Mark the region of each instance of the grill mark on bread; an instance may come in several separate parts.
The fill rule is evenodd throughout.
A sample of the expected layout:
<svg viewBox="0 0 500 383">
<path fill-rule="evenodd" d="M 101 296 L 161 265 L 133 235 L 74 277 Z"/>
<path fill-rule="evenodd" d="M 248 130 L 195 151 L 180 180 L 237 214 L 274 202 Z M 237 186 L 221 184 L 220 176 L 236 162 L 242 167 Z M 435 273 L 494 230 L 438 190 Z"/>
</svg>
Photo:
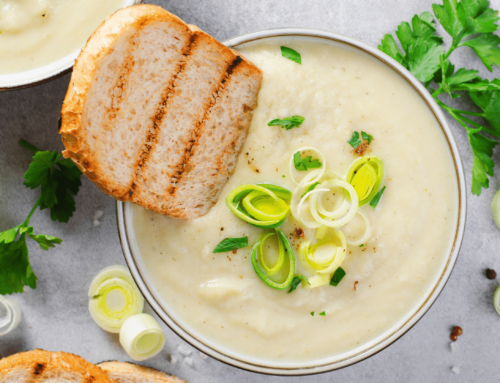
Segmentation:
<svg viewBox="0 0 500 383">
<path fill-rule="evenodd" d="M 140 176 L 141 169 L 150 157 L 150 155 L 158 141 L 158 134 L 161 128 L 160 127 L 163 120 L 167 113 L 167 107 L 168 101 L 174 91 L 176 84 L 176 80 L 185 68 L 189 60 L 190 55 L 197 38 L 196 34 L 192 34 L 188 43 L 182 53 L 184 59 L 179 63 L 177 71 L 172 77 L 170 83 L 162 95 L 161 100 L 152 119 L 153 125 L 148 132 L 142 151 L 136 164 L 136 169 L 130 190 L 124 195 L 130 199 L 133 195 L 137 180 Z"/>
<path fill-rule="evenodd" d="M 37 363 L 36 365 L 35 363 L 33 374 L 34 375 L 36 376 L 42 374 L 46 366 L 45 365 L 41 363 Z"/>
<path fill-rule="evenodd" d="M 182 179 L 185 173 L 190 167 L 189 162 L 191 157 L 191 153 L 193 149 L 198 143 L 201 136 L 204 130 L 206 120 L 216 104 L 218 99 L 220 98 L 221 93 L 225 88 L 230 80 L 235 68 L 244 60 L 238 55 L 227 68 L 225 75 L 213 95 L 211 103 L 207 107 L 205 113 L 192 132 L 192 136 L 188 143 L 188 146 L 184 149 L 184 154 L 179 164 L 175 168 L 174 177 L 172 177 L 172 184 L 167 191 L 167 195 L 174 197 L 178 185 Z"/>
</svg>

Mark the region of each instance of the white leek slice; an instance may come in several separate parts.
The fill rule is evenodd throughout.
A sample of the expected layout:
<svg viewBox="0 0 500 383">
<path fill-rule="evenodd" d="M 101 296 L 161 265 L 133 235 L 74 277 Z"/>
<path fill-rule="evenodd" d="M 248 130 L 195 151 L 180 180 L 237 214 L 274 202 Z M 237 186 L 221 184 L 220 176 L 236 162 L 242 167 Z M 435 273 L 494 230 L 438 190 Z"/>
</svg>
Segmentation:
<svg viewBox="0 0 500 383">
<path fill-rule="evenodd" d="M 500 315 L 500 285 L 495 291 L 493 298 L 494 307 L 497 313 Z"/>
<path fill-rule="evenodd" d="M 323 274 L 327 274 L 329 275 L 335 272 L 341 265 L 345 259 L 346 253 L 346 248 L 347 246 L 345 237 L 343 233 L 339 230 L 337 234 L 341 242 L 341 246 L 337 247 L 337 250 L 336 255 L 333 261 L 326 269 L 320 270 L 319 269 L 318 273 Z"/>
<path fill-rule="evenodd" d="M 94 279 L 89 290 L 89 310 L 91 315 L 94 320 L 103 330 L 114 333 L 119 333 L 122 326 L 127 319 L 143 311 L 144 299 L 127 268 L 120 265 L 114 265 L 104 268 Z"/>
<path fill-rule="evenodd" d="M 326 285 L 328 285 L 330 281 L 330 275 L 324 274 L 320 275 L 316 275 L 308 278 L 309 284 L 303 284 L 305 288 L 314 288 Z"/>
<path fill-rule="evenodd" d="M 367 215 L 362 209 L 358 209 L 357 212 L 363 219 L 365 223 L 365 231 L 362 237 L 357 240 L 347 240 L 346 238 L 346 243 L 353 246 L 359 246 L 364 243 L 368 241 L 371 237 L 373 232 L 373 228 Z"/>
<path fill-rule="evenodd" d="M 290 172 L 290 176 L 293 181 L 297 184 L 305 184 L 306 187 L 320 180 L 324 173 L 326 168 L 326 162 L 324 157 L 321 152 L 317 149 L 313 147 L 303 147 L 297 150 L 301 153 L 304 151 L 311 151 L 316 153 L 320 157 L 322 166 L 321 169 L 313 171 L 317 175 L 313 178 L 309 176 L 307 181 L 305 181 L 305 176 L 300 182 L 295 179 L 294 174 L 295 170 L 294 159 L 294 155 L 292 155 L 289 168 Z"/>
<path fill-rule="evenodd" d="M 21 319 L 22 314 L 21 309 L 18 303 L 14 298 L 10 297 L 5 297 L 0 294 L 0 313 L 2 314 L 0 317 L 0 336 L 5 335 L 9 333 L 15 329 L 18 325 Z"/>
<path fill-rule="evenodd" d="M 321 227 L 322 223 L 318 222 L 318 221 L 314 215 L 315 221 L 305 220 L 302 215 L 302 209 L 303 205 L 311 196 L 315 194 L 330 191 L 327 189 L 314 189 L 306 194 L 300 201 L 297 208 L 297 220 L 307 227 L 313 229 Z M 313 201 L 309 201 L 308 207 L 312 214 L 313 207 L 312 202 Z"/>
<path fill-rule="evenodd" d="M 150 358 L 158 354 L 163 349 L 166 340 L 164 332 L 154 318 L 148 314 L 143 313 L 129 317 L 121 327 L 119 339 L 122 346 L 130 357 L 137 361 L 142 361 Z"/>
<path fill-rule="evenodd" d="M 491 206 L 493 214 L 493 217 L 497 227 L 500 229 L 500 189 L 495 195 L 492 201 Z"/>
<path fill-rule="evenodd" d="M 329 227 L 338 228 L 348 223 L 355 215 L 358 208 L 358 196 L 353 186 L 346 182 L 341 180 L 331 180 L 323 182 L 318 188 L 306 194 L 304 198 L 311 194 L 309 206 L 311 214 L 318 223 Z M 317 210 L 318 198 L 323 197 L 322 193 L 329 192 L 329 188 L 333 187 L 340 187 L 345 189 L 349 194 L 351 201 L 348 212 L 342 218 L 333 220 L 321 217 Z M 299 217 L 300 215 L 300 203 L 299 205 Z"/>
</svg>

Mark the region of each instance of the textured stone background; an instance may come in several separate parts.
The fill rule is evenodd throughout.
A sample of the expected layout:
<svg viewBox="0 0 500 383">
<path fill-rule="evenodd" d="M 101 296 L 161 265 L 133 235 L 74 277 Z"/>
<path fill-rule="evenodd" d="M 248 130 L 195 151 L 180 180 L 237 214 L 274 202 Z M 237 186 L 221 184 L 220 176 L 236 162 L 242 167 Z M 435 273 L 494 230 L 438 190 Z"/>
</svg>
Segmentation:
<svg viewBox="0 0 500 383">
<path fill-rule="evenodd" d="M 312 377 L 286 378 L 259 375 L 239 370 L 209 358 L 202 361 L 197 351 L 193 350 L 194 368 L 180 361 L 172 365 L 165 359 L 168 353 L 175 353 L 182 340 L 164 326 L 168 339 L 164 352 L 144 364 L 176 374 L 190 382 L 281 382 L 285 380 L 307 382 L 499 382 L 500 320 L 490 301 L 499 281 L 489 281 L 484 276 L 484 269 L 489 266 L 500 271 L 499 247 L 500 235 L 492 220 L 489 204 L 494 193 L 500 186 L 500 177 L 494 176 L 491 188 L 478 197 L 468 194 L 467 229 L 459 258 L 449 281 L 438 300 L 420 322 L 395 344 L 371 358 L 342 370 Z M 116 228 L 115 203 L 86 179 L 77 198 L 77 212 L 68 224 L 53 223 L 46 211 L 35 213 L 32 223 L 36 231 L 62 237 L 65 243 L 47 253 L 30 245 L 31 262 L 39 280 L 38 288 L 16 296 L 22 307 L 24 318 L 16 331 L 0 339 L 0 357 L 37 347 L 52 350 L 62 350 L 78 354 L 95 363 L 110 359 L 129 360 L 115 336 L 104 332 L 94 324 L 87 310 L 87 289 L 92 278 L 103 267 L 117 263 L 124 264 Z M 188 22 L 196 24 L 220 40 L 258 30 L 290 26 L 320 28 L 351 36 L 376 46 L 385 33 L 392 32 L 401 21 L 410 19 L 416 13 L 431 10 L 432 0 L 252 0 L 152 0 Z M 23 137 L 42 149 L 63 149 L 57 131 L 57 119 L 70 75 L 34 88 L 0 93 L 0 230 L 8 229 L 23 221 L 38 196 L 38 191 L 31 191 L 22 186 L 23 176 L 30 162 L 31 154 L 16 144 Z M 462 48 L 451 57 L 456 66 L 477 69 L 487 78 L 500 77 L 499 68 L 490 74 L 468 48 Z M 449 119 L 464 162 L 468 184 L 470 185 L 471 155 L 465 132 L 458 124 Z M 457 342 L 460 348 L 457 353 L 450 353 L 449 333 L 451 326 L 459 323 L 465 334 Z M 94 212 L 99 209 L 104 211 L 101 227 L 92 226 Z M 454 365 L 462 371 L 457 376 L 449 370 Z M 500 9 L 500 0 L 492 0 L 494 9 Z M 471 107 L 467 101 L 459 101 L 463 107 Z M 498 149 L 494 159 L 500 164 L 500 157 Z"/>
</svg>

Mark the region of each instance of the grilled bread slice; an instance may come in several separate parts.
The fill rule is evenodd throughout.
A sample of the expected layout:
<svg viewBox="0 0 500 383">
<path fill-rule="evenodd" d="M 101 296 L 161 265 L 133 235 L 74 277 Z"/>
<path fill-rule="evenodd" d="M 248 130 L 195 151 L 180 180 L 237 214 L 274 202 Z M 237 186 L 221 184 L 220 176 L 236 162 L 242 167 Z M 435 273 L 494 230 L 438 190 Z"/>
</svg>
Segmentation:
<svg viewBox="0 0 500 383">
<path fill-rule="evenodd" d="M 62 352 L 52 352 L 36 349 L 37 350 L 19 353 L 0 360 L 0 383 L 77 383 L 116 383 L 108 374 L 98 367 L 75 355 Z"/>
<path fill-rule="evenodd" d="M 150 368 L 130 363 L 112 361 L 99 364 L 97 365 L 102 369 L 114 380 L 119 383 L 186 383 L 185 381 L 157 370 Z"/>
<path fill-rule="evenodd" d="M 234 169 L 251 121 L 251 112 L 256 106 L 262 74 L 258 68 L 196 27 L 188 25 L 175 16 L 157 6 L 144 4 L 122 9 L 105 21 L 91 37 L 77 60 L 62 110 L 62 123 L 60 131 L 66 150 L 63 154 L 68 157 L 103 191 L 122 201 L 132 201 L 154 211 L 186 219 L 205 215 L 216 201 L 223 186 Z"/>
</svg>

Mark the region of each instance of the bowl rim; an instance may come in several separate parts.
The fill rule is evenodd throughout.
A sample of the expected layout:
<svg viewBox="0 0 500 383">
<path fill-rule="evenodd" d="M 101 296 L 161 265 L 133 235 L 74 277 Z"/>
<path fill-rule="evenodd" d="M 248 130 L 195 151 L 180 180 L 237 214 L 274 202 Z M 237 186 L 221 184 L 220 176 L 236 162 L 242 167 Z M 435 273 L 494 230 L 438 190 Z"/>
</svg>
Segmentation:
<svg viewBox="0 0 500 383">
<path fill-rule="evenodd" d="M 401 76 L 417 91 L 433 113 L 441 128 L 447 140 L 454 162 L 458 184 L 458 216 L 455 237 L 448 259 L 440 276 L 425 301 L 419 305 L 417 311 L 402 324 L 398 323 L 381 335 L 382 339 L 369 347 L 349 357 L 336 361 L 318 364 L 313 366 L 279 367 L 246 361 L 216 350 L 196 338 L 175 321 L 164 311 L 147 284 L 139 269 L 134 257 L 129 241 L 124 202 L 117 201 L 117 222 L 120 241 L 126 262 L 133 277 L 147 302 L 168 327 L 188 343 L 202 352 L 226 364 L 248 371 L 271 375 L 286 376 L 299 376 L 323 373 L 346 367 L 359 362 L 378 353 L 396 341 L 418 322 L 429 309 L 440 294 L 449 278 L 457 259 L 464 235 L 466 215 L 466 185 L 462 160 L 452 132 L 448 125 L 443 113 L 430 94 L 420 82 L 404 67 L 386 54 L 356 39 L 336 33 L 323 30 L 308 28 L 291 28 L 271 29 L 255 32 L 232 38 L 222 43 L 233 49 L 237 45 L 271 37 L 308 37 L 326 39 L 358 49 L 389 66 Z"/>
<path fill-rule="evenodd" d="M 71 72 L 75 62 L 80 53 L 81 49 L 85 46 L 86 42 L 81 47 L 60 59 L 37 68 L 21 72 L 6 74 L 0 74 L 0 91 L 17 90 L 43 84 L 61 77 Z M 141 3 L 144 0 L 124 0 L 123 4 L 120 9 Z"/>
</svg>

